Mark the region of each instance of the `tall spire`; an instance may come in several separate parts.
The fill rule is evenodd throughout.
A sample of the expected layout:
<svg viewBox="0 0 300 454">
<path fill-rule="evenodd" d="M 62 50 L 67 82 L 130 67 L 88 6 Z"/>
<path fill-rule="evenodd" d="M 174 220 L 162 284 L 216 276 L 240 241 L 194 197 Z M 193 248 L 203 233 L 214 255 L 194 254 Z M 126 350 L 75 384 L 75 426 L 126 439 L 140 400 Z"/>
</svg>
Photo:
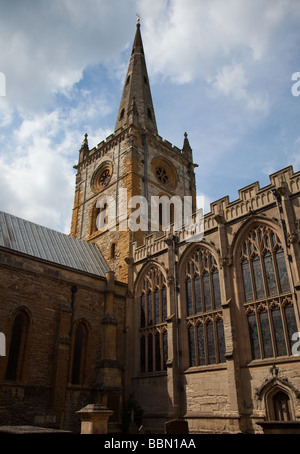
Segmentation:
<svg viewBox="0 0 300 454">
<path fill-rule="evenodd" d="M 136 125 L 157 134 L 157 127 L 149 82 L 146 65 L 140 27 L 140 19 L 138 15 L 137 26 L 127 73 L 122 95 L 115 128 L 115 133 L 119 128 L 129 126 L 133 120 Z M 133 103 L 136 106 L 137 115 L 131 116 Z"/>
</svg>

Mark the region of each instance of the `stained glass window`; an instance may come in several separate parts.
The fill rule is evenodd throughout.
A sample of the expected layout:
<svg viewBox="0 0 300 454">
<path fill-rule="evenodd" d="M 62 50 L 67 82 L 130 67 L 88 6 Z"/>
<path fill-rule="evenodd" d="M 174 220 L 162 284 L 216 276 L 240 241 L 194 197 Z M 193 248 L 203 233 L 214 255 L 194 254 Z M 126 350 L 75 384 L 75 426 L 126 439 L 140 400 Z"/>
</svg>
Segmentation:
<svg viewBox="0 0 300 454">
<path fill-rule="evenodd" d="M 21 364 L 23 360 L 22 353 L 24 350 L 24 344 L 28 327 L 28 321 L 27 317 L 24 313 L 20 312 L 15 318 L 13 326 L 12 331 L 10 346 L 8 355 L 8 359 L 5 379 L 10 380 L 16 380 L 20 379 Z"/>
<path fill-rule="evenodd" d="M 155 369 L 156 371 L 160 371 L 161 369 L 161 354 L 160 337 L 160 333 L 158 332 L 156 332 L 155 337 L 155 365 L 156 363 Z"/>
<path fill-rule="evenodd" d="M 205 273 L 203 276 L 203 284 L 204 298 L 205 312 L 207 312 L 211 311 L 212 307 L 211 294 L 210 277 L 208 273 Z"/>
<path fill-rule="evenodd" d="M 75 332 L 75 337 L 73 353 L 72 371 L 71 382 L 74 384 L 78 384 L 82 383 L 83 379 L 83 367 L 85 354 L 87 335 L 86 330 L 81 322 Z"/>
<path fill-rule="evenodd" d="M 166 364 L 168 355 L 167 332 L 167 290 L 165 278 L 160 270 L 153 266 L 144 277 L 143 285 L 140 296 L 140 369 L 142 373 L 160 372 L 166 370 Z"/>
<path fill-rule="evenodd" d="M 165 322 L 167 318 L 167 290 L 166 286 L 163 286 L 162 291 L 162 322 Z"/>
<path fill-rule="evenodd" d="M 240 258 L 244 297 L 244 305 L 247 313 L 252 359 L 267 358 L 291 354 L 290 338 L 293 332 L 297 331 L 292 297 L 287 270 L 285 253 L 279 238 L 271 228 L 263 225 L 256 225 L 249 232 L 240 249 Z M 251 311 L 247 310 L 251 305 Z"/>
<path fill-rule="evenodd" d="M 258 332 L 256 317 L 254 313 L 252 313 L 248 315 L 248 322 L 250 338 L 250 342 L 251 346 L 252 354 L 253 359 L 257 359 L 261 358 L 259 343 Z"/>
<path fill-rule="evenodd" d="M 202 323 L 199 323 L 197 327 L 197 333 L 198 351 L 199 365 L 204 365 L 206 364 L 205 355 L 205 345 L 204 332 L 204 328 Z"/>
<path fill-rule="evenodd" d="M 195 298 L 196 313 L 201 313 L 202 311 L 202 304 L 201 291 L 201 287 L 200 276 L 197 274 L 194 280 Z M 190 313 L 189 315 L 191 315 Z"/>
<path fill-rule="evenodd" d="M 266 282 L 268 291 L 268 295 L 271 296 L 278 294 L 278 290 L 277 289 L 275 273 L 274 269 L 273 260 L 270 252 L 268 252 L 264 254 L 263 258 L 266 275 Z"/>
<path fill-rule="evenodd" d="M 243 260 L 242 265 L 242 270 L 244 286 L 245 301 L 252 301 L 253 299 L 252 283 L 251 281 L 250 268 L 249 263 L 247 260 Z"/>
<path fill-rule="evenodd" d="M 262 338 L 264 353 L 264 357 L 268 358 L 273 356 L 273 351 L 271 335 L 269 323 L 269 319 L 267 311 L 262 311 L 259 313 L 260 327 L 261 325 Z"/>
<path fill-rule="evenodd" d="M 213 285 L 214 301 L 214 305 L 215 309 L 220 309 L 221 307 L 221 294 L 220 289 L 219 274 L 217 269 L 215 269 L 212 274 Z"/>
<path fill-rule="evenodd" d="M 185 283 L 186 287 L 186 301 L 187 311 L 187 315 L 192 315 L 193 311 L 192 300 L 192 293 L 191 280 L 192 279 L 188 278 Z"/>
<path fill-rule="evenodd" d="M 157 288 L 154 293 L 155 309 L 155 324 L 159 324 L 160 322 L 161 317 L 160 316 L 160 304 L 159 297 L 160 297 L 159 293 L 159 289 Z"/>
<path fill-rule="evenodd" d="M 277 249 L 275 256 L 276 256 L 276 260 L 277 266 L 280 285 L 281 293 L 285 293 L 290 291 L 290 288 L 288 276 L 285 260 L 284 253 L 282 249 Z"/>
<path fill-rule="evenodd" d="M 223 320 L 221 319 L 219 319 L 216 324 L 217 332 L 218 345 L 219 361 L 220 363 L 225 362 L 225 336 L 224 331 Z"/>
<path fill-rule="evenodd" d="M 222 363 L 225 362 L 225 340 L 222 316 L 221 295 L 218 266 L 215 259 L 209 251 L 203 248 L 199 248 L 189 259 L 186 264 L 185 273 L 186 277 L 185 282 L 186 316 L 189 318 L 187 324 L 190 362 L 190 367 L 197 366 L 206 366 L 210 364 Z"/>
<path fill-rule="evenodd" d="M 206 328 L 207 332 L 207 336 L 208 356 L 208 360 L 209 364 L 215 364 L 216 362 L 216 354 L 214 336 L 214 330 L 213 325 L 210 321 L 210 323 L 207 323 Z"/>
<path fill-rule="evenodd" d="M 256 298 L 259 299 L 264 297 L 265 295 L 262 273 L 261 264 L 259 257 L 256 254 L 252 260 L 252 265 L 254 278 L 256 294 Z"/>
<path fill-rule="evenodd" d="M 280 309 L 281 308 L 277 307 L 271 310 L 275 338 L 277 353 L 278 356 L 283 356 L 287 354 L 284 332 L 281 313 L 280 314 Z"/>
<path fill-rule="evenodd" d="M 190 325 L 188 329 L 189 350 L 189 355 L 190 365 L 191 367 L 196 365 L 196 358 L 195 339 L 194 326 Z"/>
<path fill-rule="evenodd" d="M 145 293 L 143 293 L 141 297 L 141 302 L 140 311 L 141 309 L 140 316 L 141 314 L 140 325 L 141 327 L 145 327 L 146 318 L 145 313 L 146 315 L 146 306 L 145 297 Z"/>
<path fill-rule="evenodd" d="M 286 321 L 288 342 L 289 349 L 291 349 L 292 342 L 291 340 L 293 333 L 297 332 L 298 331 L 293 305 L 291 304 L 284 306 L 284 312 Z"/>
</svg>

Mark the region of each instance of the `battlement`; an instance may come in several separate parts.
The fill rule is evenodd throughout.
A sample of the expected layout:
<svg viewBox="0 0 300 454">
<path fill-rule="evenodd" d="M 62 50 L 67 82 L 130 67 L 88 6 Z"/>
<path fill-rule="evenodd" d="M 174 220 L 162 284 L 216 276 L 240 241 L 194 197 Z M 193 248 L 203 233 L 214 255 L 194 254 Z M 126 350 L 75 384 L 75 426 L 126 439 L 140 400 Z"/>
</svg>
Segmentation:
<svg viewBox="0 0 300 454">
<path fill-rule="evenodd" d="M 300 192 L 300 171 L 294 173 L 292 165 L 285 168 L 274 173 L 269 176 L 270 184 L 261 188 L 258 181 L 244 187 L 238 190 L 239 198 L 231 202 L 228 196 L 219 199 L 210 204 L 211 212 L 204 214 L 204 235 L 203 239 L 205 240 L 205 234 L 217 228 L 219 223 L 230 223 L 242 218 L 252 213 L 261 211 L 268 207 L 275 204 L 275 200 L 273 192 L 276 188 L 281 194 L 291 196 Z M 179 243 L 183 243 L 187 238 L 187 233 L 183 230 L 174 233 L 174 227 L 172 224 L 169 231 L 163 232 L 155 232 L 145 236 L 143 245 L 133 244 L 133 253 L 134 261 L 137 262 L 159 253 L 167 248 L 166 240 L 170 234 L 176 234 L 178 238 Z"/>
</svg>

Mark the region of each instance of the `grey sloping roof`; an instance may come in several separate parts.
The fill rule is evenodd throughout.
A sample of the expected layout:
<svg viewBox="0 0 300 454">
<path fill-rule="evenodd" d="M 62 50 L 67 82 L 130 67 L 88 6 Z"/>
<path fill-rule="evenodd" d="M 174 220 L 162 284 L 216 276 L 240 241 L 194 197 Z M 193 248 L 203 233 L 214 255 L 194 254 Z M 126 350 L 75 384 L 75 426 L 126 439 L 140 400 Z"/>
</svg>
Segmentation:
<svg viewBox="0 0 300 454">
<path fill-rule="evenodd" d="M 61 265 L 100 276 L 104 277 L 108 268 L 100 252 L 95 244 L 82 241 L 59 232 L 34 223 L 0 211 L 0 246 L 23 253 Z"/>
</svg>

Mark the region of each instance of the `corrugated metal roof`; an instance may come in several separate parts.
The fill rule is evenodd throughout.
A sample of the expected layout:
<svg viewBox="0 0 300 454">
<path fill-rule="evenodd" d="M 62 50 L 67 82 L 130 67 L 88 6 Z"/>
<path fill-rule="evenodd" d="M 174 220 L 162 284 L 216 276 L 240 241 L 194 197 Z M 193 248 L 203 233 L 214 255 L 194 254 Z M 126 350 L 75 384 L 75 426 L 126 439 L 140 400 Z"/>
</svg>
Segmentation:
<svg viewBox="0 0 300 454">
<path fill-rule="evenodd" d="M 109 270 L 101 254 L 95 244 L 76 239 L 67 235 L 34 223 L 0 211 L 0 245 L 7 248 L 58 264 L 96 275 L 105 276 L 105 273 Z"/>
</svg>

